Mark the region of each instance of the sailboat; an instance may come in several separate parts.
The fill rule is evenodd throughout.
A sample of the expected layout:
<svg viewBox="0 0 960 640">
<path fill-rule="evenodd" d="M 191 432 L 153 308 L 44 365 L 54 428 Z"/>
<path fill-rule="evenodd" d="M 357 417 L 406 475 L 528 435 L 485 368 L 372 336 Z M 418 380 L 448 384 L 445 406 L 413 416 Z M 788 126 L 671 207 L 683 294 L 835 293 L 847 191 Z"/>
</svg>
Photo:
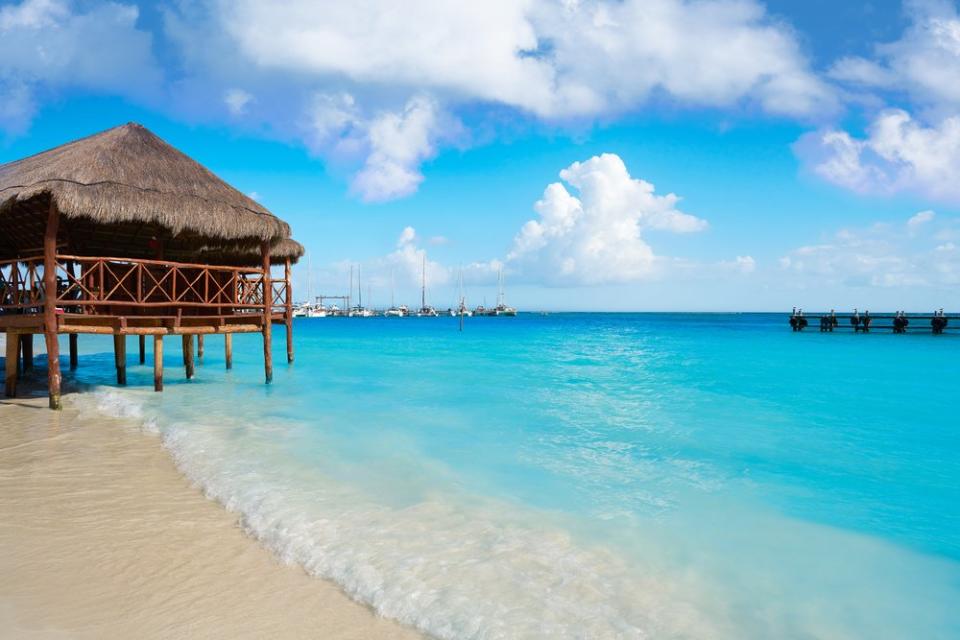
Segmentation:
<svg viewBox="0 0 960 640">
<path fill-rule="evenodd" d="M 393 273 L 391 273 L 391 306 L 384 313 L 384 317 L 403 317 L 408 314 L 405 306 L 397 307 L 394 300 L 395 292 L 395 278 Z"/>
<path fill-rule="evenodd" d="M 459 287 L 459 305 L 454 314 L 463 317 L 470 317 L 474 314 L 466 307 L 465 298 L 463 290 L 463 277 L 462 268 L 461 268 L 458 275 Z"/>
<path fill-rule="evenodd" d="M 362 282 L 361 277 L 360 266 L 358 263 L 357 268 L 358 300 L 358 304 L 350 309 L 348 313 L 348 317 L 372 317 L 373 314 L 371 310 L 365 308 L 362 303 Z M 352 266 L 351 268 L 351 295 L 352 293 Z"/>
<path fill-rule="evenodd" d="M 438 314 L 435 308 L 426 304 L 426 286 L 425 263 L 425 252 L 422 259 L 422 286 L 421 307 L 417 314 L 419 317 L 437 317 Z"/>
<path fill-rule="evenodd" d="M 517 311 L 516 309 L 505 304 L 504 285 L 502 266 L 498 272 L 498 303 L 494 310 L 491 311 L 489 315 L 500 316 L 517 316 Z"/>
</svg>

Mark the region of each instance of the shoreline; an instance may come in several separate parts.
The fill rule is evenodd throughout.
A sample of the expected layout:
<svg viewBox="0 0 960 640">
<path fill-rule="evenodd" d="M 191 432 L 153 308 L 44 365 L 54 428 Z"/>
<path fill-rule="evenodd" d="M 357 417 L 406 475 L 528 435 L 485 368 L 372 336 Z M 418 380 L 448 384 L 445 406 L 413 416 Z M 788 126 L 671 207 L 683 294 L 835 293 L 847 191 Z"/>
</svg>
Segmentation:
<svg viewBox="0 0 960 640">
<path fill-rule="evenodd" d="M 174 637 L 379 638 L 423 638 L 418 632 L 375 614 L 371 609 L 350 599 L 335 583 L 308 575 L 298 566 L 287 566 L 240 529 L 237 516 L 207 498 L 180 473 L 158 437 L 150 436 L 120 417 L 81 418 L 69 401 L 61 412 L 48 411 L 45 398 L 24 388 L 20 397 L 0 402 L 0 575 L 0 638 Z"/>
</svg>

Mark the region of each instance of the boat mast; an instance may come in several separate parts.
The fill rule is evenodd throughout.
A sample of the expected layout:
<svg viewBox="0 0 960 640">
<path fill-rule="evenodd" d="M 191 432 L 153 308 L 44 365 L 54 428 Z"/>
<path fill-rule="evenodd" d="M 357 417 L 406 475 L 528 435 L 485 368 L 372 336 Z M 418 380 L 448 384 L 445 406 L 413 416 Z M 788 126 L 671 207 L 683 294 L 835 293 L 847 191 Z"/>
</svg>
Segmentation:
<svg viewBox="0 0 960 640">
<path fill-rule="evenodd" d="M 347 297 L 347 312 L 352 306 L 352 298 L 353 276 L 353 266 L 351 263 L 350 270 L 350 284 L 349 293 Z"/>
<path fill-rule="evenodd" d="M 358 279 L 357 277 L 358 291 L 358 305 L 361 309 L 363 307 L 362 302 L 362 289 L 360 271 L 360 266 L 358 263 L 357 267 Z"/>
<path fill-rule="evenodd" d="M 462 265 L 459 269 L 458 277 L 459 283 L 459 331 L 462 332 L 464 323 L 465 302 L 463 294 L 463 282 Z"/>
<path fill-rule="evenodd" d="M 309 304 L 312 299 L 312 267 L 311 254 L 309 253 L 307 254 L 308 260 L 307 287 L 308 289 L 307 303 Z"/>
<path fill-rule="evenodd" d="M 504 306 L 503 281 L 502 265 L 498 271 L 498 289 L 497 306 L 500 307 Z"/>
<path fill-rule="evenodd" d="M 425 297 L 425 293 L 426 289 L 425 284 L 425 252 L 422 258 L 422 300 L 421 309 L 426 309 Z"/>
</svg>

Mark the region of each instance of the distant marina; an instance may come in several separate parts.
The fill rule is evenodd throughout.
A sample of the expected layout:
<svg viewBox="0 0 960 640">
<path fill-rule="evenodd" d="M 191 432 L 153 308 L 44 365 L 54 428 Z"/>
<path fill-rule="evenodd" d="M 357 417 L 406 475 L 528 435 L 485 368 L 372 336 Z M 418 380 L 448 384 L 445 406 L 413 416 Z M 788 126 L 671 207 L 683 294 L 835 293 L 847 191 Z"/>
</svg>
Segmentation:
<svg viewBox="0 0 960 640">
<path fill-rule="evenodd" d="M 427 303 L 426 268 L 426 261 L 424 256 L 421 269 L 421 299 L 419 308 L 412 309 L 407 305 L 395 305 L 393 290 L 391 293 L 391 305 L 386 308 L 376 308 L 364 306 L 359 266 L 356 281 L 357 304 L 353 305 L 354 281 L 352 265 L 350 271 L 350 293 L 346 295 L 318 295 L 313 298 L 313 302 L 307 301 L 293 305 L 293 316 L 312 318 L 343 317 L 358 318 L 383 317 L 472 317 L 514 317 L 518 314 L 516 308 L 506 304 L 502 268 L 498 273 L 498 290 L 496 307 L 488 308 L 484 305 L 479 305 L 472 309 L 468 307 L 464 293 L 462 270 L 458 275 L 458 300 L 455 305 L 444 309 L 439 309 Z"/>
</svg>

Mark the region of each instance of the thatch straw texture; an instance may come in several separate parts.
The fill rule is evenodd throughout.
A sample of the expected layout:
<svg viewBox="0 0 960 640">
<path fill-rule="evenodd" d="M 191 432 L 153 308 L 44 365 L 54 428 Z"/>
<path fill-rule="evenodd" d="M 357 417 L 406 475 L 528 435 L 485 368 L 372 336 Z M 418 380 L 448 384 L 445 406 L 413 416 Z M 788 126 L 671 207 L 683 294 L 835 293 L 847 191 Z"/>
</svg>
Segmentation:
<svg viewBox="0 0 960 640">
<path fill-rule="evenodd" d="M 209 245 L 202 248 L 197 255 L 197 259 L 201 261 L 207 261 L 225 264 L 249 266 L 260 266 L 262 259 L 259 247 L 242 247 L 234 245 Z M 290 238 L 286 238 L 272 243 L 270 251 L 272 264 L 282 264 L 286 259 L 290 259 L 292 263 L 296 263 L 305 253 L 304 247 L 298 242 Z"/>
<path fill-rule="evenodd" d="M 290 236 L 289 226 L 255 201 L 228 185 L 204 167 L 138 124 L 130 123 L 0 166 L 0 216 L 15 203 L 48 194 L 53 199 L 62 215 L 69 218 L 86 218 L 103 224 L 129 222 L 153 223 L 167 229 L 174 235 L 188 231 L 213 240 L 280 240 Z"/>
</svg>

